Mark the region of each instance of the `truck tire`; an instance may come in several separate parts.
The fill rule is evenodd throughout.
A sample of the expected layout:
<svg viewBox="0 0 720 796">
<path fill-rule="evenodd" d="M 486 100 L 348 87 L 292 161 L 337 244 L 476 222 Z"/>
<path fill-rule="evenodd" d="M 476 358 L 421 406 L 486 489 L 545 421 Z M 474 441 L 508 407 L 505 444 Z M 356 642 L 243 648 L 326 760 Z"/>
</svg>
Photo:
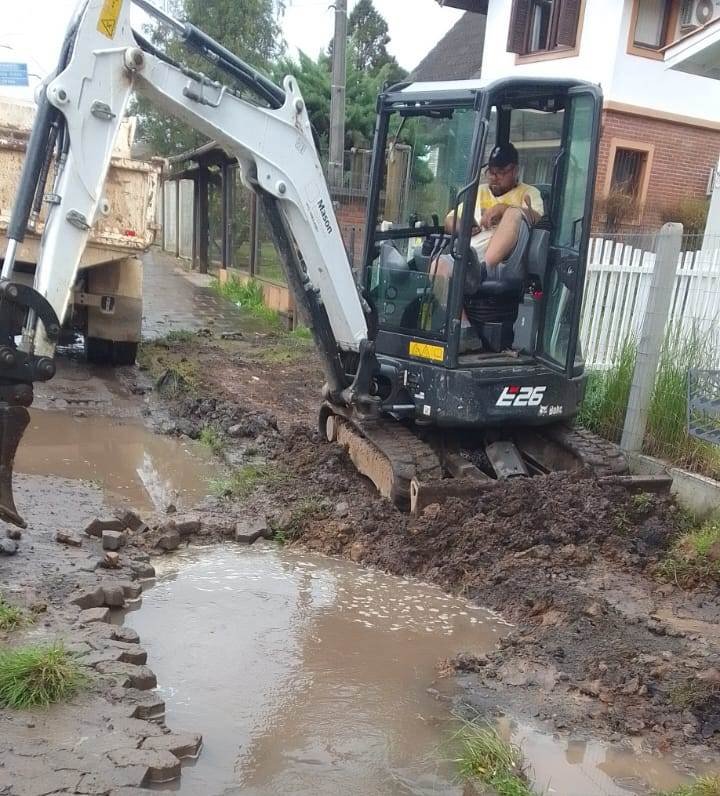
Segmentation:
<svg viewBox="0 0 720 796">
<path fill-rule="evenodd" d="M 135 364 L 138 347 L 138 342 L 113 341 L 101 338 L 86 337 L 85 342 L 86 361 L 97 365 L 130 366 Z"/>
</svg>

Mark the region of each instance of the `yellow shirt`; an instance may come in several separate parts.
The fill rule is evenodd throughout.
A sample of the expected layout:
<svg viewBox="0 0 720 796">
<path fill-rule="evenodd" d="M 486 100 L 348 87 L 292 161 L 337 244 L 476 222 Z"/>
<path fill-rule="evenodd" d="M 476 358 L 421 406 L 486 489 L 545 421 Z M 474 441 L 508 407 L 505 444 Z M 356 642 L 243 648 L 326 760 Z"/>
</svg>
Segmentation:
<svg viewBox="0 0 720 796">
<path fill-rule="evenodd" d="M 544 204 L 539 190 L 534 186 L 519 182 L 515 187 L 499 197 L 494 195 L 486 183 L 479 187 L 476 206 L 476 219 L 479 223 L 483 212 L 498 204 L 502 204 L 521 208 L 525 207 L 524 199 L 525 195 L 529 196 L 532 209 L 540 215 L 544 215 Z"/>
</svg>

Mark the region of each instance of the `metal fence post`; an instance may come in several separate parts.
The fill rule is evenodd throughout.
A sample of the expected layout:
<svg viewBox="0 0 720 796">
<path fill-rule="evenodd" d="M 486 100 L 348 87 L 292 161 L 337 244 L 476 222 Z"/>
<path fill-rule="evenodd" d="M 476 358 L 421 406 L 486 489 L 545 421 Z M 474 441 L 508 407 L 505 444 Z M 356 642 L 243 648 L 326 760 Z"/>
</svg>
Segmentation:
<svg viewBox="0 0 720 796">
<path fill-rule="evenodd" d="M 667 223 L 662 228 L 658 238 L 655 265 L 639 342 L 635 367 L 620 447 L 627 451 L 636 452 L 641 450 L 646 428 L 650 401 L 652 397 L 664 334 L 671 304 L 676 271 L 682 243 L 683 225 L 678 223 Z"/>
</svg>

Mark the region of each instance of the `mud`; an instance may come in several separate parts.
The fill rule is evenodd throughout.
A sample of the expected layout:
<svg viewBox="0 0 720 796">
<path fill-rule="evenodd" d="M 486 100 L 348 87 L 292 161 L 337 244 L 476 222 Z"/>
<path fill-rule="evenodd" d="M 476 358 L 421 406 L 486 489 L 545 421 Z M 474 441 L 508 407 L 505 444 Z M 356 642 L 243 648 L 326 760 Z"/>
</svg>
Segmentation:
<svg viewBox="0 0 720 796">
<path fill-rule="evenodd" d="M 251 513 L 269 512 L 272 525 L 297 544 L 318 552 L 346 557 L 397 575 L 414 575 L 502 611 L 518 628 L 470 674 L 462 674 L 466 703 L 485 712 L 498 708 L 531 718 L 545 730 L 565 732 L 578 730 L 618 742 L 631 737 L 640 749 L 675 751 L 690 749 L 697 759 L 714 757 L 720 741 L 720 700 L 716 679 L 720 656 L 715 630 L 720 601 L 716 592 L 707 592 L 696 598 L 656 579 L 656 565 L 677 534 L 682 517 L 671 500 L 650 496 L 635 500 L 622 489 L 578 476 L 558 475 L 500 485 L 474 500 L 430 507 L 415 521 L 381 500 L 354 469 L 340 449 L 322 442 L 312 429 L 314 419 L 309 408 L 294 414 L 287 409 L 288 396 L 295 396 L 298 380 L 320 385 L 314 357 L 298 357 L 266 376 L 268 339 L 244 345 L 241 367 L 232 367 L 226 344 L 208 338 L 193 341 L 179 354 L 200 365 L 204 401 L 212 401 L 219 430 L 226 430 L 225 406 L 245 415 L 270 411 L 280 432 L 258 433 L 253 451 L 285 474 L 278 488 L 263 487 L 244 504 Z M 174 410 L 197 428 L 204 414 L 188 399 L 174 403 Z M 246 371 L 263 374 L 245 390 L 241 374 Z M 224 358 L 223 368 L 206 365 Z"/>
</svg>

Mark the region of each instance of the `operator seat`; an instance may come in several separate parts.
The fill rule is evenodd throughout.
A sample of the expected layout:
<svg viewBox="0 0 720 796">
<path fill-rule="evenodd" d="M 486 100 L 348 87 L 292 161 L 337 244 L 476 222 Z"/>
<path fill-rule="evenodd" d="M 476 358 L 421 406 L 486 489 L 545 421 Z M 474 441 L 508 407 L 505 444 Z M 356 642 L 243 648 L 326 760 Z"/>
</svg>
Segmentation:
<svg viewBox="0 0 720 796">
<path fill-rule="evenodd" d="M 508 349 L 512 346 L 514 335 L 513 329 L 518 313 L 519 304 L 522 300 L 527 280 L 527 260 L 526 256 L 532 235 L 530 224 L 523 218 L 515 247 L 506 260 L 496 267 L 487 269 L 484 263 L 480 263 L 476 251 L 470 246 L 469 253 L 471 261 L 468 265 L 468 271 L 480 274 L 482 280 L 476 290 L 465 299 L 465 312 L 486 350 L 498 352 Z"/>
</svg>

